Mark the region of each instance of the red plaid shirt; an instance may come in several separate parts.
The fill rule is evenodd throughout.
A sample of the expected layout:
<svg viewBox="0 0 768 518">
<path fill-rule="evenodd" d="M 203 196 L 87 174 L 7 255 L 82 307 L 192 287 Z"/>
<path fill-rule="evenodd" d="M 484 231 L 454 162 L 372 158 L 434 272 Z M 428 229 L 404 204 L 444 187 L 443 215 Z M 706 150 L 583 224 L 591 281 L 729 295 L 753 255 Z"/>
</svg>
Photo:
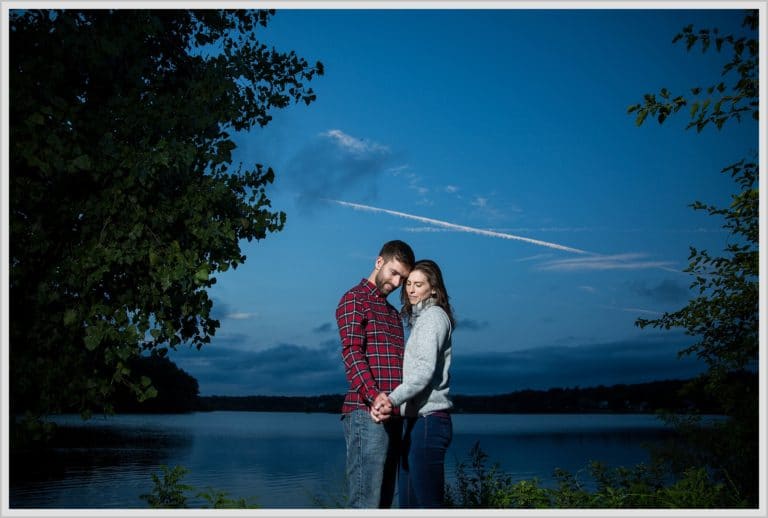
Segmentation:
<svg viewBox="0 0 768 518">
<path fill-rule="evenodd" d="M 342 409 L 343 414 L 359 409 L 368 410 L 372 402 L 380 392 L 389 393 L 402 382 L 402 365 L 404 350 L 404 336 L 402 323 L 399 313 L 373 283 L 364 278 L 361 283 L 346 292 L 340 301 L 336 311 L 336 317 L 342 344 L 342 355 L 349 387 Z"/>
</svg>

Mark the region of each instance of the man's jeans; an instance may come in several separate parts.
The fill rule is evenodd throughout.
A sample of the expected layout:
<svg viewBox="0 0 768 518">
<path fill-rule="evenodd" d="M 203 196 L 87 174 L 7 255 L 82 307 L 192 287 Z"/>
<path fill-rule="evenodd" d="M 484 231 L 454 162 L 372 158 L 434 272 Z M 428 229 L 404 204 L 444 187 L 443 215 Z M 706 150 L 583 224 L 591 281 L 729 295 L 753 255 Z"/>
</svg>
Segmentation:
<svg viewBox="0 0 768 518">
<path fill-rule="evenodd" d="M 444 471 L 445 456 L 452 439 L 452 421 L 450 415 L 442 412 L 421 417 L 405 419 L 403 449 L 399 474 L 399 508 L 443 508 L 445 478 Z"/>
<path fill-rule="evenodd" d="M 346 463 L 346 472 L 348 488 L 348 506 L 354 508 L 390 508 L 394 499 L 402 432 L 402 418 L 394 417 L 380 424 L 374 423 L 368 411 L 356 410 L 342 417 L 347 450 Z"/>
</svg>

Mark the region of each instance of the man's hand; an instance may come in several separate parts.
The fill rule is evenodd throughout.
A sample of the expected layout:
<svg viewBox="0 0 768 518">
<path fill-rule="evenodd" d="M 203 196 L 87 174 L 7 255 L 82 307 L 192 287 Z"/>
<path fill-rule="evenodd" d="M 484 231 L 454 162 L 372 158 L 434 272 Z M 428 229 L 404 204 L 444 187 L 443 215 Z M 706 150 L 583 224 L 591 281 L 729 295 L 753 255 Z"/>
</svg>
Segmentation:
<svg viewBox="0 0 768 518">
<path fill-rule="evenodd" d="M 371 406 L 371 417 L 375 422 L 380 423 L 390 418 L 393 411 L 393 406 L 386 393 L 380 393 L 376 398 Z"/>
</svg>

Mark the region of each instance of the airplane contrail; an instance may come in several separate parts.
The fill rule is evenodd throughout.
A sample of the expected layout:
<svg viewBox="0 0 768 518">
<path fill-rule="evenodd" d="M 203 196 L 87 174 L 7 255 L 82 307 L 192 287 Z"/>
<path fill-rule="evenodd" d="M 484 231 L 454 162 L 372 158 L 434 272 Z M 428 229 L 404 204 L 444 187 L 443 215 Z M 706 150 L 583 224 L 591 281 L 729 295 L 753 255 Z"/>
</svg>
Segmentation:
<svg viewBox="0 0 768 518">
<path fill-rule="evenodd" d="M 449 229 L 505 239 L 516 240 L 522 241 L 537 245 L 560 250 L 577 254 L 590 254 L 590 252 L 549 242 L 518 236 L 506 233 L 475 228 L 434 219 L 371 206 L 331 199 L 330 201 L 343 206 L 350 207 L 357 210 L 384 213 L 433 225 Z"/>
</svg>

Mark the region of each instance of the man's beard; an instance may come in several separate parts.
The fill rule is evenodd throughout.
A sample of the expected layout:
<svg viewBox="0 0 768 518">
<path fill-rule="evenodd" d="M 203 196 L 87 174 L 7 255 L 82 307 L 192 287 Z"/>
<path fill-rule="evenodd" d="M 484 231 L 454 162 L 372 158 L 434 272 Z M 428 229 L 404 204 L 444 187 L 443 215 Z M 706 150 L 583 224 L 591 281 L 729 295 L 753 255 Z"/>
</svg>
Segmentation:
<svg viewBox="0 0 768 518">
<path fill-rule="evenodd" d="M 391 283 L 384 280 L 380 271 L 375 278 L 375 284 L 378 290 L 385 296 L 389 294 L 397 288 Z"/>
</svg>

